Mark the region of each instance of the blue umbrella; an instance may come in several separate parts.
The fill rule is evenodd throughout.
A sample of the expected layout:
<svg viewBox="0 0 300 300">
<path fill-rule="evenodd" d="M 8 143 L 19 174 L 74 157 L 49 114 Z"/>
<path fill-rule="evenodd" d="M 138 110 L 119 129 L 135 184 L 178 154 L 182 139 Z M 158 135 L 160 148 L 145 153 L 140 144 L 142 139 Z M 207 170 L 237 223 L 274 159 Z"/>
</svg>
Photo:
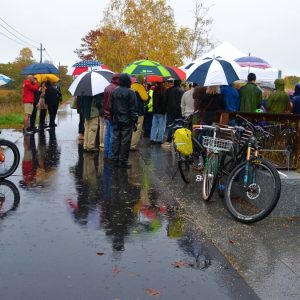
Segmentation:
<svg viewBox="0 0 300 300">
<path fill-rule="evenodd" d="M 9 77 L 2 74 L 0 74 L 0 86 L 4 85 L 10 82 L 11 81 L 11 77 L 10 79 Z"/>
<path fill-rule="evenodd" d="M 44 74 L 58 74 L 59 72 L 59 71 L 54 65 L 46 63 L 35 63 L 25 67 L 20 74 L 23 75 L 27 75 Z"/>
<path fill-rule="evenodd" d="M 215 58 L 206 58 L 192 65 L 189 70 L 189 75 L 187 81 L 196 83 L 202 86 L 224 85 L 228 85 L 233 82 L 239 79 L 240 67 L 234 62 L 228 61 L 220 56 Z"/>
</svg>

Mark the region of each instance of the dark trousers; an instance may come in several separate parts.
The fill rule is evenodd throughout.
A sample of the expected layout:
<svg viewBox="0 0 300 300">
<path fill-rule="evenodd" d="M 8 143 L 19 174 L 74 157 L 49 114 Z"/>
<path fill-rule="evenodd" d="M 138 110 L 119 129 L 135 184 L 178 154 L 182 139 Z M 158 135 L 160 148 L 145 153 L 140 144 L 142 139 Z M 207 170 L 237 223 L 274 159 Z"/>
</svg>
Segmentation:
<svg viewBox="0 0 300 300">
<path fill-rule="evenodd" d="M 170 142 L 172 141 L 172 137 L 174 130 L 172 128 L 168 128 L 169 125 L 173 123 L 175 119 L 179 119 L 182 117 L 179 115 L 175 115 L 167 114 L 167 142 L 171 143 Z"/>
<path fill-rule="evenodd" d="M 45 125 L 45 121 L 47 112 L 47 109 L 42 109 L 40 110 L 39 121 L 39 126 Z"/>
<path fill-rule="evenodd" d="M 32 113 L 30 117 L 30 127 L 32 130 L 35 126 L 36 121 L 37 109 L 37 104 L 33 104 L 33 109 Z"/>
<path fill-rule="evenodd" d="M 123 163 L 126 163 L 128 160 L 130 149 L 131 140 L 132 136 L 133 130 L 132 126 L 123 124 L 124 123 L 113 123 L 113 134 L 112 155 L 112 159 L 114 160 L 118 160 Z"/>
<path fill-rule="evenodd" d="M 143 125 L 144 133 L 144 137 L 150 137 L 152 125 L 153 113 L 151 112 L 145 112 L 144 119 L 144 127 Z"/>
<path fill-rule="evenodd" d="M 56 103 L 51 104 L 53 103 L 49 104 L 48 104 L 49 120 L 50 118 L 49 125 L 50 127 L 55 125 L 55 119 L 57 114 L 58 106 L 60 104 Z"/>
<path fill-rule="evenodd" d="M 79 120 L 78 133 L 80 134 L 84 134 L 84 117 L 82 113 L 80 113 L 79 116 Z"/>
</svg>

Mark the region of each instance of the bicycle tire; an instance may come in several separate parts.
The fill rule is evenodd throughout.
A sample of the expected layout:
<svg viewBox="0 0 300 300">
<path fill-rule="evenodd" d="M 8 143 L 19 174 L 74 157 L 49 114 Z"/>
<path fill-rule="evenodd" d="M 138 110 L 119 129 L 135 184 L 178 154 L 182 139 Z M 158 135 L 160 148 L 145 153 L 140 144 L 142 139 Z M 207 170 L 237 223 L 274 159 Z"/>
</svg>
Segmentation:
<svg viewBox="0 0 300 300">
<path fill-rule="evenodd" d="M 4 186 L 8 187 L 12 192 L 13 194 L 13 203 L 11 207 L 1 215 L 2 218 L 10 213 L 14 211 L 18 208 L 20 201 L 20 194 L 18 189 L 14 183 L 8 180 L 1 180 L 0 183 L 0 194 L 2 194 L 2 191 L 1 187 Z"/>
<path fill-rule="evenodd" d="M 192 140 L 193 146 L 193 154 L 190 156 L 185 156 L 175 149 L 176 153 L 179 171 L 183 181 L 187 184 L 189 184 L 190 183 L 192 179 L 193 171 L 198 170 L 199 164 L 202 163 L 201 167 L 202 169 L 205 161 L 205 157 L 204 155 L 205 151 L 197 141 L 193 138 Z"/>
<path fill-rule="evenodd" d="M 225 201 L 226 207 L 229 212 L 237 221 L 248 224 L 257 222 L 267 217 L 272 212 L 279 200 L 281 192 L 281 182 L 279 174 L 272 164 L 262 159 L 255 159 L 249 163 L 249 174 L 255 179 L 255 183 L 248 182 L 246 188 L 243 187 L 244 173 L 246 165 L 246 161 L 239 164 L 231 173 L 228 178 L 225 190 Z M 265 209 L 261 209 L 261 207 L 266 201 L 270 196 L 270 201 Z M 260 186 L 258 178 L 262 178 L 262 183 Z M 247 213 L 253 211 L 256 213 L 249 214 Z"/>
<path fill-rule="evenodd" d="M 7 140 L 1 139 L 0 142 L 0 147 L 6 147 L 10 149 L 12 151 L 13 155 L 11 166 L 9 166 L 9 168 L 5 170 L 2 170 L 1 166 L 5 165 L 3 164 L 5 163 L 0 163 L 0 180 L 6 178 L 10 176 L 14 173 L 18 166 L 20 162 L 20 154 L 18 149 L 16 145 L 13 143 Z"/>
<path fill-rule="evenodd" d="M 217 183 L 218 161 L 219 159 L 218 154 L 212 153 L 207 156 L 206 160 L 206 164 L 204 174 L 202 188 L 202 199 L 207 202 L 211 199 L 216 188 Z"/>
</svg>

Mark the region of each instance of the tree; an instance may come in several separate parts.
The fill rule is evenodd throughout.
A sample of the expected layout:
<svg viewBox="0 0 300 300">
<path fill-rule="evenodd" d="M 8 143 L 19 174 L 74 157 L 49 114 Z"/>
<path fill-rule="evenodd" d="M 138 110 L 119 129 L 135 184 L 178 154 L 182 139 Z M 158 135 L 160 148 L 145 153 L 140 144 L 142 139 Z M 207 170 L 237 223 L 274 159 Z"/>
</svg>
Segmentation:
<svg viewBox="0 0 300 300">
<path fill-rule="evenodd" d="M 21 64 L 25 66 L 33 63 L 34 61 L 35 63 L 33 56 L 32 50 L 29 48 L 23 48 L 22 50 L 21 48 L 19 55 L 15 60 L 15 62 Z"/>
<path fill-rule="evenodd" d="M 213 45 L 209 37 L 210 28 L 212 23 L 213 22 L 211 18 L 208 18 L 208 14 L 210 7 L 205 6 L 203 3 L 198 0 L 196 0 L 195 4 L 194 17 L 194 24 L 193 28 L 190 33 L 190 46 L 192 54 L 190 57 L 193 61 L 194 60 L 199 57 L 206 51 L 211 49 Z"/>
</svg>

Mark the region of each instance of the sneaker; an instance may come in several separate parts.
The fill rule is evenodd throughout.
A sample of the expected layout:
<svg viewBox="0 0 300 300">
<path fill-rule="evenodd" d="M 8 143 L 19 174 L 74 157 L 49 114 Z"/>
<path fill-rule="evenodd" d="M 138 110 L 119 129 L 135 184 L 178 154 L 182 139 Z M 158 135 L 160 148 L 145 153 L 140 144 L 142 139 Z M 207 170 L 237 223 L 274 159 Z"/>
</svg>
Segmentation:
<svg viewBox="0 0 300 300">
<path fill-rule="evenodd" d="M 34 132 L 28 129 L 23 129 L 23 135 L 30 135 L 34 134 Z"/>
</svg>

